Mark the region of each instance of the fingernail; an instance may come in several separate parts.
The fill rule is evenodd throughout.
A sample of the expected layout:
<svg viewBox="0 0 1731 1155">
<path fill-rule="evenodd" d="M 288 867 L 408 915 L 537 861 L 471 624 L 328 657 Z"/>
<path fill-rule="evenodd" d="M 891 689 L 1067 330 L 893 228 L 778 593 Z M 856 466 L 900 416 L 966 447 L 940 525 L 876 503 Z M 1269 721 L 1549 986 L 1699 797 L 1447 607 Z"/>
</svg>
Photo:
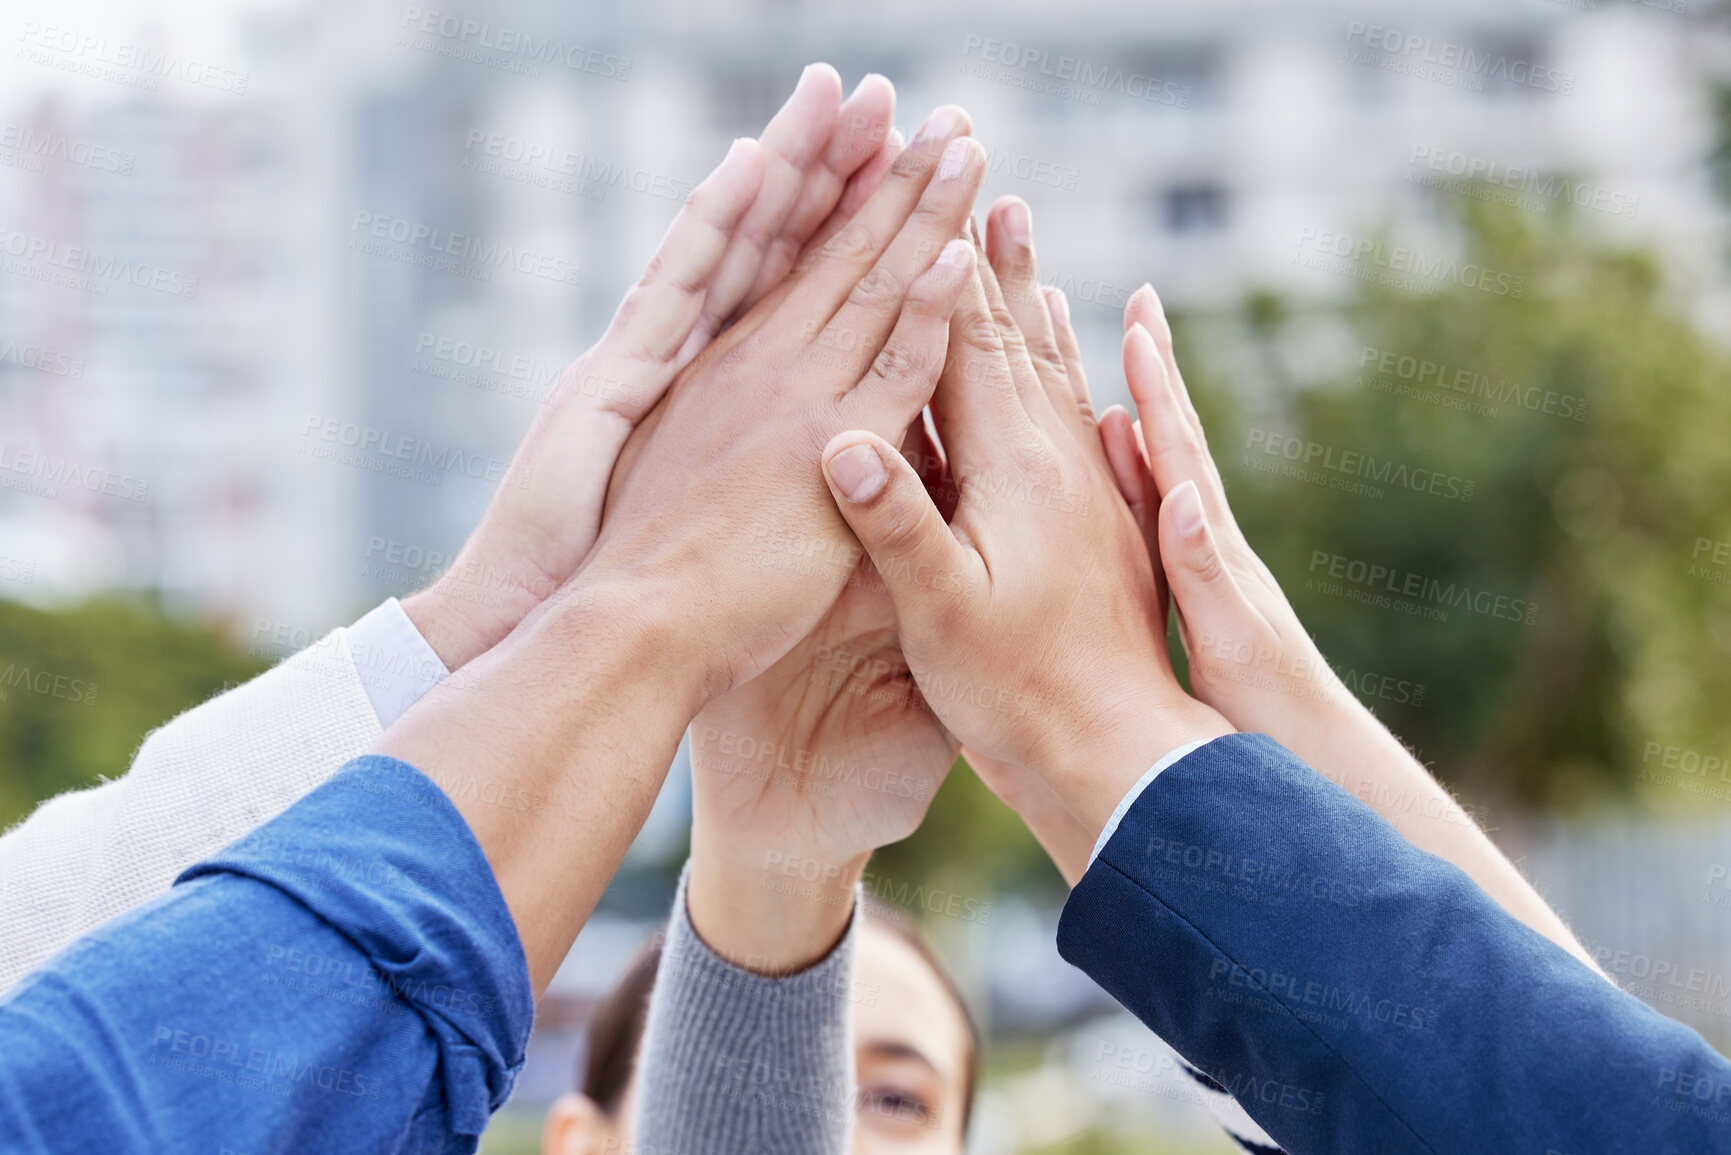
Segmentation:
<svg viewBox="0 0 1731 1155">
<path fill-rule="evenodd" d="M 901 150 L 905 147 L 906 141 L 904 134 L 897 128 L 892 127 L 888 135 L 887 140 L 890 145 L 897 150 Z"/>
<path fill-rule="evenodd" d="M 961 130 L 964 124 L 963 116 L 958 108 L 946 105 L 934 110 L 922 125 L 915 138 L 916 142 L 934 138 L 941 139 L 951 137 Z"/>
<path fill-rule="evenodd" d="M 1195 537 L 1203 528 L 1203 514 L 1200 503 L 1199 492 L 1194 481 L 1185 481 L 1166 499 L 1173 504 L 1172 525 L 1183 537 Z"/>
<path fill-rule="evenodd" d="M 1063 291 L 1054 287 L 1047 287 L 1044 291 L 1051 315 L 1055 323 L 1059 325 L 1068 325 L 1071 318 L 1066 296 Z"/>
<path fill-rule="evenodd" d="M 937 264 L 957 268 L 964 268 L 972 262 L 973 246 L 969 241 L 957 238 L 948 242 L 941 252 Z"/>
<path fill-rule="evenodd" d="M 976 143 L 970 137 L 959 137 L 952 141 L 946 148 L 941 160 L 936 179 L 941 181 L 957 179 L 964 173 Z"/>
<path fill-rule="evenodd" d="M 1136 322 L 1129 329 L 1131 338 L 1151 350 L 1157 350 L 1156 344 L 1149 330 L 1140 322 Z"/>
<path fill-rule="evenodd" d="M 748 142 L 755 138 L 742 137 L 734 139 L 724 159 L 724 163 L 731 159 L 747 146 Z"/>
<path fill-rule="evenodd" d="M 830 458 L 827 468 L 830 477 L 849 501 L 857 503 L 869 500 L 883 488 L 887 480 L 887 473 L 880 457 L 872 445 L 864 443 L 851 446 Z"/>
<path fill-rule="evenodd" d="M 1012 244 L 1022 247 L 1031 245 L 1031 215 L 1027 205 L 1019 201 L 1013 201 L 1006 207 L 1002 217 L 1006 235 Z"/>
</svg>

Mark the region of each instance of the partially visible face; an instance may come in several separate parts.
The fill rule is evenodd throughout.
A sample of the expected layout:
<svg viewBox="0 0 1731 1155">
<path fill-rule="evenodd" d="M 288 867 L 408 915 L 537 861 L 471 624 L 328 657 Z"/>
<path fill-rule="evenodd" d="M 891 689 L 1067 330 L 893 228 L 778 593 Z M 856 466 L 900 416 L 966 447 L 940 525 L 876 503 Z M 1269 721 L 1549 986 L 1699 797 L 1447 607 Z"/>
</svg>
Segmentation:
<svg viewBox="0 0 1731 1155">
<path fill-rule="evenodd" d="M 852 1155 L 959 1155 L 963 1147 L 962 1112 L 966 1101 L 971 1040 L 966 1022 L 939 976 L 915 948 L 880 924 L 864 922 L 856 962 L 855 989 L 867 994 L 853 1004 L 856 1067 L 859 1087 Z M 542 1155 L 629 1155 L 634 1149 L 634 1110 L 638 1088 L 634 1074 L 615 1118 L 607 1115 L 586 1097 L 573 1091 L 561 1097 L 548 1112 L 543 1131 Z"/>
<path fill-rule="evenodd" d="M 965 1020 L 939 976 L 915 948 L 892 931 L 870 921 L 863 923 L 855 985 L 867 995 L 854 1005 L 856 1059 L 859 1093 L 853 1147 L 854 1155 L 956 1155 L 963 1149 L 962 1116 L 967 1094 L 970 1036 Z"/>
</svg>

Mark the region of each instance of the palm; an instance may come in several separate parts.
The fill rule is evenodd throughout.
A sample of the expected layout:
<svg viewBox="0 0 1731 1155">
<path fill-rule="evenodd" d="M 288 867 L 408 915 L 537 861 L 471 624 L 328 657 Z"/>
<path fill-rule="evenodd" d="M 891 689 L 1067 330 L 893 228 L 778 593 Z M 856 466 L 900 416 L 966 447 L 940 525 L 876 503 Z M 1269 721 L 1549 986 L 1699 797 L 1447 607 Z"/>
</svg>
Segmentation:
<svg viewBox="0 0 1731 1155">
<path fill-rule="evenodd" d="M 700 818 L 771 849 L 785 842 L 831 854 L 838 862 L 908 836 L 917 827 L 955 757 L 958 745 L 928 709 L 902 659 L 893 608 L 870 560 L 862 562 L 829 610 L 795 647 L 765 672 L 712 701 L 693 724 L 695 805 Z"/>
</svg>

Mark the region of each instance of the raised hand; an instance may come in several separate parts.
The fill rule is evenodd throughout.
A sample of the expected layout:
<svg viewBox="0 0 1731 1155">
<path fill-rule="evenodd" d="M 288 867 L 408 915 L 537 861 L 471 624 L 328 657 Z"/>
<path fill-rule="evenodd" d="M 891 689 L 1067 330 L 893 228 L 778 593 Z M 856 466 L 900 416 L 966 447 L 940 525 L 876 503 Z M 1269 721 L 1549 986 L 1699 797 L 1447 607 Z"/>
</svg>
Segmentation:
<svg viewBox="0 0 1731 1155">
<path fill-rule="evenodd" d="M 821 447 L 837 431 L 859 425 L 898 440 L 926 403 L 944 362 L 948 321 L 974 256 L 959 236 L 983 175 L 984 157 L 960 108 L 937 109 L 858 211 L 804 258 L 783 290 L 769 294 L 693 362 L 633 436 L 620 458 L 600 537 L 581 574 L 591 582 L 614 580 L 681 613 L 687 638 L 702 650 L 705 669 L 694 708 L 772 665 L 807 634 L 829 608 L 856 567 L 858 549 L 818 477 Z"/>
<path fill-rule="evenodd" d="M 1068 375 L 1043 297 L 1032 280 L 1030 251 L 1027 276 L 1002 290 L 991 268 L 980 261 L 952 320 L 950 356 L 933 402 L 934 417 L 960 493 L 954 518 L 947 524 L 911 468 L 875 430 L 838 434 L 824 450 L 825 472 L 837 505 L 876 564 L 892 594 L 907 662 L 933 711 L 971 750 L 1036 771 L 1089 832 L 1097 833 L 1125 793 L 1157 759 L 1185 743 L 1231 732 L 1223 718 L 1181 692 L 1168 665 L 1152 567 L 1139 529 L 1118 493 L 1086 407 Z M 1026 339 L 1011 305 L 1022 313 L 1034 335 Z"/>
<path fill-rule="evenodd" d="M 1240 531 L 1174 355 L 1171 329 L 1154 289 L 1146 285 L 1132 296 L 1125 313 L 1124 366 L 1141 419 L 1139 430 L 1121 408 L 1102 416 L 1101 435 L 1119 485 L 1148 528 L 1154 558 L 1167 571 L 1187 653 L 1192 691 L 1240 729 L 1263 731 L 1363 800 L 1418 846 L 1459 866 L 1512 914 L 1592 966 L 1591 959 L 1559 918 L 1439 783 L 1339 680 L 1298 618 L 1277 582 Z"/>
<path fill-rule="evenodd" d="M 926 706 L 901 655 L 893 607 L 872 563 L 861 555 L 859 567 L 814 629 L 768 670 L 711 701 L 690 727 L 695 806 L 687 906 L 694 926 L 710 947 L 743 967 L 770 973 L 792 972 L 823 957 L 843 933 L 852 911 L 854 888 L 873 849 L 907 837 L 918 827 L 955 759 L 957 744 Z M 909 432 L 909 461 L 937 477 L 942 465 L 921 424 Z"/>
<path fill-rule="evenodd" d="M 450 569 L 434 585 L 406 600 L 404 607 L 448 668 L 456 669 L 501 640 L 536 605 L 574 573 L 596 539 L 609 475 L 624 441 L 682 368 L 707 346 L 724 324 L 782 281 L 795 255 L 846 198 L 869 192 L 888 164 L 895 91 L 881 76 L 867 76 L 844 103 L 839 75 L 827 65 L 811 65 L 760 139 L 736 141 L 726 160 L 691 194 L 638 283 L 629 291 L 601 339 L 563 371 L 513 459 L 509 474 Z"/>
</svg>

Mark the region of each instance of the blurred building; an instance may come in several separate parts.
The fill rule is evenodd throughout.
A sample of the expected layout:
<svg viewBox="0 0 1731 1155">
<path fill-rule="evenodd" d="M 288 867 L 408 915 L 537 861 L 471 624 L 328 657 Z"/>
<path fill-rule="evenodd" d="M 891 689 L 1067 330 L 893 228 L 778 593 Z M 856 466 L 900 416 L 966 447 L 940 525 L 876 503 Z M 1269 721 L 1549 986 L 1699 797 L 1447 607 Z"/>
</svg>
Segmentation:
<svg viewBox="0 0 1731 1155">
<path fill-rule="evenodd" d="M 1180 308 L 1228 308 L 1260 288 L 1298 299 L 1339 297 L 1364 276 L 1399 275 L 1419 285 L 1497 274 L 1458 267 L 1451 219 L 1468 197 L 1497 197 L 1539 217 L 1571 211 L 1661 250 L 1707 313 L 1723 305 L 1723 232 L 1702 165 L 1712 141 L 1705 25 L 1654 0 L 1400 5 L 1244 0 L 1221 3 L 737 3 L 410 5 L 294 0 L 225 16 L 96 14 L 40 21 L 185 55 L 177 64 L 82 51 L 35 32 L 0 95 L 0 228 L 7 229 L 0 306 L 0 535 L 35 577 L 0 594 L 51 599 L 111 587 L 158 590 L 187 611 L 229 620 L 239 633 L 312 634 L 437 574 L 473 523 L 558 367 L 593 339 L 684 196 L 736 135 L 758 131 L 808 59 L 829 59 L 851 81 L 873 69 L 897 82 L 906 129 L 938 101 L 965 103 L 992 158 L 987 195 L 1018 194 L 1033 203 L 1045 278 L 1068 291 L 1104 402 L 1124 396 L 1114 353 L 1122 303 L 1147 278 Z"/>
</svg>

